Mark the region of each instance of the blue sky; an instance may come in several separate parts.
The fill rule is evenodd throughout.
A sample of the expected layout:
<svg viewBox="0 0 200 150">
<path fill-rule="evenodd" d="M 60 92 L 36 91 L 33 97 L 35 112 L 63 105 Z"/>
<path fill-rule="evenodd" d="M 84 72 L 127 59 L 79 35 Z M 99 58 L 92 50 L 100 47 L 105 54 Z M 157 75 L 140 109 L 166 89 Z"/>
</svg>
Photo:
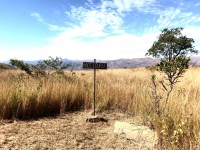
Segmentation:
<svg viewBox="0 0 200 150">
<path fill-rule="evenodd" d="M 183 34 L 195 39 L 195 47 L 200 50 L 200 2 L 197 0 L 114 0 L 26 0 L 0 0 L 0 61 L 8 60 L 11 58 L 16 58 L 26 60 L 32 60 L 45 59 L 50 56 L 54 57 L 58 56 L 63 58 L 74 59 L 111 59 L 144 57 L 145 53 L 156 39 L 163 28 L 184 27 Z"/>
</svg>

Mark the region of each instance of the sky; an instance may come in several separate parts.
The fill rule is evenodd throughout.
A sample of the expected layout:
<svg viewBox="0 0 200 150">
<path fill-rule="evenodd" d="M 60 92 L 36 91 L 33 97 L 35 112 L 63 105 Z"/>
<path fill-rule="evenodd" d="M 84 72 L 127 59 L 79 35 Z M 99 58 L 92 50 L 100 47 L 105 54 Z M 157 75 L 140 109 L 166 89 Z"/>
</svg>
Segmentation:
<svg viewBox="0 0 200 150">
<path fill-rule="evenodd" d="M 125 58 L 142 58 L 153 43 L 164 28 L 184 27 L 182 34 L 195 40 L 194 47 L 200 51 L 200 0 L 0 0 L 0 61 L 5 61 L 14 58 L 25 60 L 36 60 L 47 59 L 49 56 L 65 58 L 74 60 L 81 59 L 90 59 L 109 60 Z"/>
</svg>

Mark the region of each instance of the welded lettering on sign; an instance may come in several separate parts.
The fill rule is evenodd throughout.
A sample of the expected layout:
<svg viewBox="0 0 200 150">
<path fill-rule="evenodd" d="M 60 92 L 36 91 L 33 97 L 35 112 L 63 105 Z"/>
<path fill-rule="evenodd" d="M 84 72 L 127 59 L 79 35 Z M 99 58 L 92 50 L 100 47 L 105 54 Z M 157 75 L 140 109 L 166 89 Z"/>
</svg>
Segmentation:
<svg viewBox="0 0 200 150">
<path fill-rule="evenodd" d="M 107 69 L 107 63 L 101 63 L 87 62 L 83 62 L 83 68 L 88 69 Z"/>
</svg>

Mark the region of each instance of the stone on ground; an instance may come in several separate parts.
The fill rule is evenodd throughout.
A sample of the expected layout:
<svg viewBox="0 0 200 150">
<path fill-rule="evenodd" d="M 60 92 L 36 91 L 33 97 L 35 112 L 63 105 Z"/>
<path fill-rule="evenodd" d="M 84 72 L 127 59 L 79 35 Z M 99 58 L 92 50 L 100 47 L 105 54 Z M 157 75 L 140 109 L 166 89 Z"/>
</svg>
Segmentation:
<svg viewBox="0 0 200 150">
<path fill-rule="evenodd" d="M 120 135 L 124 135 L 127 139 L 132 140 L 141 145 L 145 147 L 152 148 L 154 148 L 157 143 L 157 140 L 156 133 L 150 129 L 146 126 L 139 125 L 127 123 L 127 122 L 116 121 L 114 125 L 114 133 Z"/>
</svg>

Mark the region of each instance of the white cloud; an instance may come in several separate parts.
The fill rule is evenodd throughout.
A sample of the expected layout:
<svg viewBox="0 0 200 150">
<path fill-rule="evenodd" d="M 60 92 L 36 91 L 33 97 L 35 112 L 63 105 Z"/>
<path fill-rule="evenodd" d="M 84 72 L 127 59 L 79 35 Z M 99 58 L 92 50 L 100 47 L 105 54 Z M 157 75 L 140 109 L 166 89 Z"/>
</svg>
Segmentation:
<svg viewBox="0 0 200 150">
<path fill-rule="evenodd" d="M 92 0 L 89 0 L 89 3 L 87 3 L 87 7 L 81 6 L 83 7 L 77 7 L 71 6 L 71 11 L 66 12 L 67 16 L 73 21 L 79 24 L 79 28 L 80 28 L 85 31 L 85 36 L 89 36 L 93 37 L 96 35 L 100 35 L 104 36 L 110 34 L 121 34 L 124 32 L 123 27 L 124 23 L 123 18 L 126 14 L 126 12 L 130 11 L 135 8 L 136 9 L 140 11 L 144 11 L 147 12 L 151 6 L 153 6 L 155 2 L 155 0 L 109 0 L 103 0 L 98 4 L 94 4 Z M 77 28 L 78 27 L 74 28 L 76 30 Z M 86 31 L 88 31 L 88 35 L 87 33 Z"/>
<path fill-rule="evenodd" d="M 93 0 L 88 0 L 88 1 L 91 5 L 93 2 Z"/>
<path fill-rule="evenodd" d="M 143 57 L 155 38 L 155 34 L 150 34 L 142 36 L 137 36 L 128 34 L 124 32 L 122 27 L 123 21 L 123 14 L 115 9 L 111 9 L 111 7 L 120 8 L 120 4 L 115 6 L 116 1 L 104 1 L 99 5 L 93 5 L 93 1 L 90 1 L 91 6 L 90 8 L 78 7 L 71 7 L 71 11 L 66 13 L 69 18 L 77 24 L 66 29 L 55 37 L 49 39 L 49 45 L 42 48 L 42 51 L 47 51 L 49 50 L 48 54 L 53 56 L 57 55 L 68 58 L 73 59 L 91 59 L 89 58 L 106 59 L 128 58 L 137 57 Z M 129 11 L 133 4 L 139 8 L 145 6 L 144 2 L 151 1 L 149 0 L 144 0 L 142 1 L 120 1 L 124 6 L 123 11 Z M 51 26 L 56 29 L 57 29 L 57 26 Z"/>
<path fill-rule="evenodd" d="M 128 34 L 119 35 L 106 37 L 105 39 L 90 41 L 83 41 L 79 39 L 75 39 L 71 36 L 67 36 L 67 32 L 66 31 L 66 35 L 58 35 L 58 36 L 51 39 L 50 38 L 50 43 L 49 45 L 37 48 L 29 48 L 23 49 L 19 52 L 15 51 L 10 51 L 10 53 L 6 52 L 2 55 L 0 55 L 5 57 L 1 58 L 0 56 L 0 60 L 7 60 L 11 58 L 16 58 L 26 60 L 31 60 L 46 59 L 50 56 L 56 57 L 57 56 L 64 58 L 73 59 L 91 59 L 95 58 L 101 60 L 106 60 L 122 58 L 133 58 L 144 57 L 146 52 L 151 46 L 153 42 L 158 34 L 157 33 L 144 35 L 142 36 L 136 36 Z"/>
<path fill-rule="evenodd" d="M 0 57 L 5 56 L 1 59 L 17 58 L 26 60 L 41 59 L 45 59 L 51 56 L 59 56 L 63 58 L 74 59 L 111 59 L 124 58 L 143 57 L 156 39 L 156 37 L 160 34 L 160 30 L 166 27 L 176 27 L 182 25 L 200 21 L 200 16 L 196 15 L 191 12 L 183 12 L 181 8 L 174 8 L 170 7 L 162 10 L 153 5 L 157 2 L 153 0 L 103 0 L 97 5 L 94 4 L 93 0 L 88 0 L 86 7 L 71 7 L 71 11 L 66 12 L 67 16 L 70 21 L 67 27 L 59 26 L 54 24 L 46 23 L 38 12 L 31 13 L 31 16 L 35 17 L 37 20 L 46 24 L 50 30 L 58 31 L 61 32 L 54 37 L 48 38 L 49 44 L 43 47 L 22 49 L 20 53 L 16 50 L 5 51 Z M 158 16 L 157 25 L 153 27 L 145 34 L 137 35 L 126 33 L 123 29 L 124 22 L 123 18 L 127 13 L 133 9 L 144 12 L 149 12 L 157 16 Z M 200 32 L 200 28 L 192 26 L 184 29 L 184 33 L 190 37 L 194 38 L 196 48 L 200 49 L 200 38 L 198 34 Z"/>
<path fill-rule="evenodd" d="M 53 24 L 47 23 L 40 14 L 41 13 L 35 12 L 33 12 L 29 15 L 36 18 L 38 22 L 39 21 L 41 23 L 42 23 L 48 26 L 48 29 L 54 31 L 63 31 L 67 28 Z"/>
<path fill-rule="evenodd" d="M 64 32 L 66 33 L 60 34 L 56 37 L 49 39 L 50 42 L 49 45 L 37 48 L 29 48 L 23 49 L 19 52 L 15 50 L 16 51 L 7 50 L 3 51 L 0 57 L 0 61 L 7 60 L 11 58 L 16 58 L 26 60 L 31 60 L 46 59 L 50 56 L 56 57 L 57 56 L 64 58 L 73 59 L 93 59 L 95 58 L 100 60 L 126 58 L 134 58 L 143 57 L 147 51 L 152 45 L 156 39 L 160 32 L 153 33 L 149 33 L 144 35 L 139 36 L 128 34 L 119 35 L 106 37 L 105 39 L 90 41 L 82 41 L 81 39 L 73 38 L 73 33 L 66 35 L 71 32 Z M 200 33 L 200 27 L 188 27 L 183 30 L 183 34 L 189 37 L 194 38 L 195 42 L 194 44 L 197 49 L 200 50 L 200 35 L 197 33 Z"/>
<path fill-rule="evenodd" d="M 8 61 L 9 59 L 19 57 L 15 55 L 16 51 L 17 50 L 13 50 L 6 48 L 4 48 L 2 52 L 1 50 L 0 61 L 0 62 L 4 61 Z"/>
<path fill-rule="evenodd" d="M 108 9 L 105 7 L 104 6 L 105 3 L 104 2 L 101 6 L 97 6 L 93 9 L 88 9 L 81 7 L 77 7 L 79 8 L 72 7 L 71 12 L 66 12 L 70 17 L 71 19 L 76 21 L 79 22 L 79 29 L 80 27 L 84 31 L 86 35 L 84 36 L 90 36 L 103 35 L 107 34 L 107 32 L 113 33 L 117 33 L 121 31 L 121 26 L 123 23 L 123 21 L 119 14 L 116 11 Z M 77 28 L 78 27 L 74 28 L 76 30 Z"/>
<path fill-rule="evenodd" d="M 181 12 L 180 9 L 178 9 L 170 8 L 166 10 L 162 13 L 157 21 L 158 25 L 159 23 L 160 28 L 171 26 L 173 26 L 171 25 L 175 22 L 173 22 Z"/>
<path fill-rule="evenodd" d="M 130 10 L 134 8 L 136 8 L 140 10 L 144 10 L 144 9 L 148 8 L 155 3 L 155 0 L 121 0 L 119 4 L 119 1 L 118 0 L 114 0 L 114 3 L 118 5 L 115 6 L 121 6 L 118 8 L 120 8 L 125 11 Z"/>
<path fill-rule="evenodd" d="M 38 12 L 33 12 L 30 14 L 33 18 L 34 16 L 39 22 L 44 23 L 45 23 L 45 22 L 42 17 Z"/>
<path fill-rule="evenodd" d="M 189 24 L 200 22 L 200 15 L 196 14 L 194 14 L 191 12 L 185 12 L 180 8 L 176 8 L 170 7 L 162 11 L 158 11 L 159 13 L 159 19 L 158 17 L 157 22 L 158 24 L 153 27 L 149 29 L 149 32 L 154 31 L 163 30 L 161 29 L 167 28 L 180 27 L 184 27 Z"/>
<path fill-rule="evenodd" d="M 72 34 L 66 35 L 70 32 L 66 32 L 48 40 L 50 41 L 49 45 L 37 48 L 26 48 L 19 52 L 15 50 L 13 51 L 5 50 L 0 57 L 0 61 L 5 60 L 12 58 L 16 58 L 26 60 L 31 60 L 46 59 L 50 56 L 56 57 L 57 56 L 64 58 L 73 59 L 93 59 L 95 58 L 101 60 L 109 59 L 130 58 L 134 58 L 143 57 L 147 51 L 152 45 L 156 38 L 160 33 L 151 33 L 140 36 L 138 36 L 127 34 L 112 36 L 106 37 L 105 39 L 90 41 L 83 41 L 77 38 L 73 38 Z M 185 28 L 183 33 L 190 37 L 194 38 L 196 48 L 200 50 L 200 37 L 198 33 L 200 33 L 200 28 L 189 27 L 191 28 Z"/>
<path fill-rule="evenodd" d="M 143 57 L 147 51 L 152 45 L 155 40 L 160 33 L 161 32 L 151 33 L 139 36 L 128 34 L 119 35 L 106 37 L 105 39 L 90 41 L 83 41 L 79 39 L 73 39 L 71 34 L 67 36 L 67 31 L 66 33 L 50 39 L 51 43 L 49 46 L 44 47 L 40 49 L 37 50 L 39 51 L 43 51 L 43 57 L 54 56 L 59 56 L 63 58 L 76 59 L 93 59 L 93 58 L 106 60 L 105 59 L 131 58 Z M 194 38 L 195 42 L 194 44 L 196 48 L 200 50 L 200 35 L 197 33 L 200 33 L 200 28 L 198 27 L 191 27 L 183 29 L 183 34 L 184 34 L 188 37 Z"/>
<path fill-rule="evenodd" d="M 195 6 L 196 7 L 200 6 L 200 2 L 198 3 L 196 3 Z"/>
<path fill-rule="evenodd" d="M 51 30 L 56 31 L 65 31 L 67 29 L 64 27 L 51 24 L 48 24 L 48 28 Z"/>
<path fill-rule="evenodd" d="M 187 37 L 192 38 L 193 38 L 195 42 L 194 45 L 196 49 L 200 51 L 200 33 L 199 35 L 200 31 L 200 27 L 194 27 L 190 26 L 190 27 L 185 28 L 182 33 L 185 35 L 187 35 Z"/>
</svg>

